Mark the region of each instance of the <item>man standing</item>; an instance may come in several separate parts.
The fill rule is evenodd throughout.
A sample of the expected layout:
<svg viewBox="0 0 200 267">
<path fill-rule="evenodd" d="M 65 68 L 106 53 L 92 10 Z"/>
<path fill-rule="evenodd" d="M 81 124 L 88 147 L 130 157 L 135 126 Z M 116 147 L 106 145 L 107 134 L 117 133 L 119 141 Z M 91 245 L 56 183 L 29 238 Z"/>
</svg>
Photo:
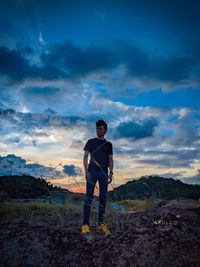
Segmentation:
<svg viewBox="0 0 200 267">
<path fill-rule="evenodd" d="M 97 230 L 108 235 L 110 231 L 104 223 L 104 217 L 106 205 L 106 201 L 108 185 L 112 182 L 113 170 L 113 154 L 112 143 L 103 138 L 107 131 L 107 126 L 106 122 L 102 120 L 98 120 L 96 123 L 96 131 L 97 137 L 92 139 L 88 140 L 84 148 L 85 154 L 84 152 L 83 162 L 85 171 L 86 185 L 86 196 L 83 209 L 83 220 L 82 233 L 90 233 L 89 222 L 90 213 L 95 185 L 98 179 L 99 185 L 99 204 L 98 225 Z M 90 161 L 88 166 L 88 156 L 90 153 Z M 109 167 L 109 173 L 107 172 Z"/>
</svg>

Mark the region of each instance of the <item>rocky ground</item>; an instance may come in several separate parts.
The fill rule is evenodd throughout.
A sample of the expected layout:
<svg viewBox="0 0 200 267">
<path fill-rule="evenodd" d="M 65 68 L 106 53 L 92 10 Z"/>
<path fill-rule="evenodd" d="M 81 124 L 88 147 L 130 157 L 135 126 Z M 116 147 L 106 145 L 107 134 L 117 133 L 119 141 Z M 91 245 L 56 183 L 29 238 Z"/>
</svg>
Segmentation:
<svg viewBox="0 0 200 267">
<path fill-rule="evenodd" d="M 59 218 L 59 215 L 55 216 L 46 216 L 22 221 L 18 219 L 8 222 L 1 222 L 0 227 L 1 234 L 0 237 L 0 267 L 13 266 L 33 266 L 46 267 L 73 266 L 77 267 L 92 266 L 106 267 L 117 266 L 123 267 L 142 266 L 160 267 L 181 266 L 187 267 L 192 266 L 196 267 L 200 265 L 200 203 L 172 202 L 164 206 L 157 207 L 147 211 L 140 211 L 125 213 L 120 212 L 113 214 L 114 218 L 111 235 L 105 236 L 96 233 L 96 226 L 92 224 L 92 236 L 89 240 L 80 234 L 81 218 L 79 215 L 74 216 L 66 214 L 66 217 Z"/>
</svg>

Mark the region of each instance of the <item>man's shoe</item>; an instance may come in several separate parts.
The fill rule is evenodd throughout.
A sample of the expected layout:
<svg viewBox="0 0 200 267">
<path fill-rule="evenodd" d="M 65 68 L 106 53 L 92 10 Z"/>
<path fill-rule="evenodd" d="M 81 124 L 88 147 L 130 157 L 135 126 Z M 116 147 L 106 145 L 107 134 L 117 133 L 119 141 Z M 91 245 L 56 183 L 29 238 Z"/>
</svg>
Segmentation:
<svg viewBox="0 0 200 267">
<path fill-rule="evenodd" d="M 89 225 L 83 225 L 81 231 L 82 234 L 89 234 L 90 232 L 90 230 Z"/>
<path fill-rule="evenodd" d="M 110 234 L 110 230 L 108 228 L 106 224 L 100 224 L 99 226 L 98 224 L 97 231 L 103 233 L 107 235 Z"/>
</svg>

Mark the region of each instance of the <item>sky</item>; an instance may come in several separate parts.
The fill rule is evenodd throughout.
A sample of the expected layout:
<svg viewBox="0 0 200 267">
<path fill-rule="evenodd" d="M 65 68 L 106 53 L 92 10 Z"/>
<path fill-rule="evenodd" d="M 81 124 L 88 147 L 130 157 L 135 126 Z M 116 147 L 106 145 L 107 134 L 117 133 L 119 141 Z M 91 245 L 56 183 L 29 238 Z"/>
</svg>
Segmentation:
<svg viewBox="0 0 200 267">
<path fill-rule="evenodd" d="M 200 184 L 200 31 L 200 2 L 192 0 L 139 1 L 133 0 L 98 1 L 76 0 L 71 1 L 35 0 L 1 0 L 0 5 L 0 175 L 27 174 L 47 179 L 55 185 L 77 192 L 84 191 L 85 182 L 82 159 L 84 145 L 88 139 L 95 137 L 95 122 L 99 119 L 105 120 L 108 125 L 106 139 L 112 142 L 114 153 L 114 186 L 118 186 L 130 180 L 139 178 L 144 175 L 159 175 L 163 177 L 177 179 L 190 184 Z"/>
</svg>

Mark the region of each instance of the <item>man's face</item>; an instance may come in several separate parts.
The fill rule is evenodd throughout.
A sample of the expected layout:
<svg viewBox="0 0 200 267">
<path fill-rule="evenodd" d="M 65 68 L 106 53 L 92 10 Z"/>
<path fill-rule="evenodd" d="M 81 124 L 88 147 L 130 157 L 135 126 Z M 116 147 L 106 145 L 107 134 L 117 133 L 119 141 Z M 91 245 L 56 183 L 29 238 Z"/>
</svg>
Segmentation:
<svg viewBox="0 0 200 267">
<path fill-rule="evenodd" d="M 105 135 L 106 131 L 104 127 L 105 126 L 99 126 L 97 127 L 96 128 L 96 132 L 98 137 L 103 137 Z"/>
</svg>

